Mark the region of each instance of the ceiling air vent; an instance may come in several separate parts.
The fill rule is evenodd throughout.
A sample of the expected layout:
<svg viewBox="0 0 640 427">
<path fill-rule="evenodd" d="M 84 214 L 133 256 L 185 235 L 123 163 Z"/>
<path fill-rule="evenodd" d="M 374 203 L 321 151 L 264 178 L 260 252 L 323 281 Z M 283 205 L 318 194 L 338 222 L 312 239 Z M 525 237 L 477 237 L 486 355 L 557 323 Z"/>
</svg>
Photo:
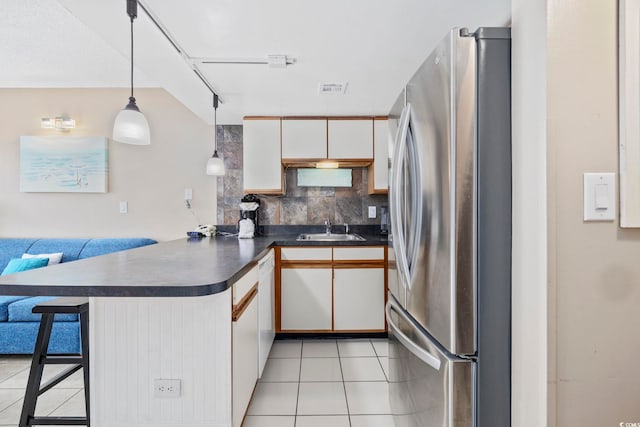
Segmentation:
<svg viewBox="0 0 640 427">
<path fill-rule="evenodd" d="M 318 90 L 320 94 L 337 94 L 344 95 L 346 90 L 347 84 L 346 82 L 341 82 L 339 83 L 319 83 Z"/>
</svg>

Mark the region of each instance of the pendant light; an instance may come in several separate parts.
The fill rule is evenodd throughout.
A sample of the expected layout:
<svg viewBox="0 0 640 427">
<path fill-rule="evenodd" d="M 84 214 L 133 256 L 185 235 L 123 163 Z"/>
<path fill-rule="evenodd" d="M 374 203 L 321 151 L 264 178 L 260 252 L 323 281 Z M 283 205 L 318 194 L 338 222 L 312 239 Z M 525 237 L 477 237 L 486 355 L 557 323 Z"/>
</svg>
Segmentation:
<svg viewBox="0 0 640 427">
<path fill-rule="evenodd" d="M 217 117 L 218 99 L 218 95 L 214 93 L 213 99 L 214 115 L 214 152 L 212 156 L 208 161 L 206 167 L 206 175 L 221 176 L 225 174 L 225 168 L 223 160 L 218 156 L 217 149 Z"/>
<path fill-rule="evenodd" d="M 138 145 L 150 145 L 150 131 L 148 123 L 145 117 L 140 111 L 136 104 L 136 101 L 133 95 L 133 72 L 134 68 L 133 55 L 133 23 L 137 15 L 137 0 L 127 0 L 127 13 L 130 18 L 131 26 L 131 94 L 129 98 L 129 102 L 122 111 L 119 112 L 114 122 L 113 135 L 113 140 L 124 143 Z"/>
</svg>

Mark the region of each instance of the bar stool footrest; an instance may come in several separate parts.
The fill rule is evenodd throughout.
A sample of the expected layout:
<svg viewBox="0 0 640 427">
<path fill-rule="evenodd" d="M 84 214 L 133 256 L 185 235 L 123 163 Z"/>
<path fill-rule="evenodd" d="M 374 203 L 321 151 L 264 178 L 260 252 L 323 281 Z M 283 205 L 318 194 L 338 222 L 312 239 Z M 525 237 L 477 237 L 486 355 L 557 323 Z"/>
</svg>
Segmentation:
<svg viewBox="0 0 640 427">
<path fill-rule="evenodd" d="M 38 425 L 86 425 L 87 421 L 86 417 L 35 417 L 30 420 L 29 425 L 33 426 Z"/>
<path fill-rule="evenodd" d="M 70 355 L 45 355 L 40 358 L 40 364 L 64 364 L 62 365 L 82 363 L 83 357 L 79 355 L 78 356 Z"/>
</svg>

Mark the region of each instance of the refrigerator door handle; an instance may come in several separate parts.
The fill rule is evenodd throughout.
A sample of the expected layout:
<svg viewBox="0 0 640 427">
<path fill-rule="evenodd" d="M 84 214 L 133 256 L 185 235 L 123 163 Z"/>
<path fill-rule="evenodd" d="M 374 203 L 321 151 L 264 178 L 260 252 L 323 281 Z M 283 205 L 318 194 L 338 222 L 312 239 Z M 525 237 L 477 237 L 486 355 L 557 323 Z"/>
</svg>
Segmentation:
<svg viewBox="0 0 640 427">
<path fill-rule="evenodd" d="M 408 275 L 412 277 L 418 258 L 422 228 L 422 217 L 423 213 L 422 200 L 422 184 L 420 167 L 415 134 L 409 128 L 412 112 L 408 116 L 405 140 L 407 155 L 407 161 L 410 183 L 409 187 L 411 192 L 410 195 L 409 208 L 412 213 L 409 225 L 409 235 L 406 242 L 407 248 L 407 267 Z"/>
<path fill-rule="evenodd" d="M 390 300 L 389 300 L 385 308 L 387 322 L 395 338 L 413 354 L 418 358 L 436 370 L 440 369 L 441 362 L 439 358 L 433 355 L 410 339 L 407 335 L 403 333 L 397 325 L 393 321 L 391 314 L 392 310 L 405 320 L 407 323 L 412 324 L 411 320 L 406 317 L 401 308 Z"/>
<path fill-rule="evenodd" d="M 400 222 L 402 221 L 402 210 L 400 193 L 402 190 L 401 179 L 406 147 L 406 138 L 408 130 L 411 107 L 408 103 L 404 109 L 401 115 L 395 142 L 390 191 L 390 219 L 393 237 L 392 242 L 400 275 L 402 279 L 401 282 L 404 288 L 410 288 L 411 286 L 409 269 L 407 255 L 406 237 L 403 232 Z"/>
</svg>

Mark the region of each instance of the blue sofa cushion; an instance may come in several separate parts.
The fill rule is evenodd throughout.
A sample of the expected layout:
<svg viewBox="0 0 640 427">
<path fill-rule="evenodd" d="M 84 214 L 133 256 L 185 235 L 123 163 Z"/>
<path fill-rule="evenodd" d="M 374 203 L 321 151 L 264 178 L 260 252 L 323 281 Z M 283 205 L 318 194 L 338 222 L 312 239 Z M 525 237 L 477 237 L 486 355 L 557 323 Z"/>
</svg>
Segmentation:
<svg viewBox="0 0 640 427">
<path fill-rule="evenodd" d="M 30 238 L 26 239 L 22 238 L 2 238 L 0 246 L 0 272 L 4 269 L 8 263 L 12 258 L 21 258 L 22 254 L 26 253 L 37 239 Z"/>
<path fill-rule="evenodd" d="M 36 339 L 39 327 L 39 322 L 2 322 L 0 325 L 0 339 L 2 354 L 32 354 L 34 349 Z M 53 325 L 51 338 L 49 344 L 48 353 L 53 354 L 77 354 L 81 353 L 79 322 L 54 322 Z"/>
<path fill-rule="evenodd" d="M 6 275 L 25 271 L 29 270 L 43 267 L 48 265 L 49 259 L 47 258 L 12 258 L 9 262 L 0 275 Z"/>
<path fill-rule="evenodd" d="M 0 322 L 6 322 L 8 319 L 8 307 L 10 304 L 29 297 L 24 296 L 0 296 Z"/>
<path fill-rule="evenodd" d="M 39 322 L 41 318 L 41 314 L 36 314 L 32 313 L 32 310 L 35 305 L 54 299 L 56 297 L 30 297 L 32 298 L 27 298 L 11 303 L 8 308 L 8 322 Z M 78 314 L 56 314 L 53 321 L 68 321 L 72 322 L 78 320 Z"/>
<path fill-rule="evenodd" d="M 144 238 L 103 238 L 99 239 L 91 239 L 86 244 L 77 258 L 81 259 L 92 257 L 125 250 L 157 243 L 155 240 Z"/>
<path fill-rule="evenodd" d="M 118 251 L 158 243 L 154 240 L 146 238 L 97 238 L 93 239 L 81 238 L 0 238 L 0 270 L 1 272 L 12 258 L 21 258 L 24 253 L 37 254 L 63 252 L 62 262 L 73 261 L 93 256 L 106 254 L 114 251 Z"/>
</svg>

